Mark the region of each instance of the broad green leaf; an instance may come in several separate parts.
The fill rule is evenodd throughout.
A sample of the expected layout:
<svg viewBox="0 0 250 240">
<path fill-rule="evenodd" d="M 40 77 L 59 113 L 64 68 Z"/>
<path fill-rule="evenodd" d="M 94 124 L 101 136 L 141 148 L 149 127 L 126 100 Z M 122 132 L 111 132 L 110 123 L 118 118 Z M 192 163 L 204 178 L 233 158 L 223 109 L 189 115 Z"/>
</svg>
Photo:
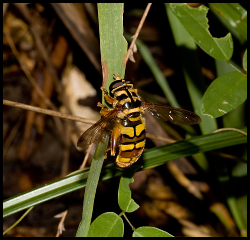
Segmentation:
<svg viewBox="0 0 250 240">
<path fill-rule="evenodd" d="M 202 98 L 201 109 L 202 114 L 211 116 L 212 118 L 216 118 L 224 115 L 237 107 L 245 101 L 247 97 L 247 79 L 245 75 L 239 72 L 231 72 L 223 75 L 219 77 L 212 82 Z"/>
<path fill-rule="evenodd" d="M 174 236 L 160 229 L 153 227 L 140 227 L 136 229 L 133 234 L 133 237 L 174 237 Z"/>
<path fill-rule="evenodd" d="M 139 205 L 135 203 L 135 202 L 131 197 L 131 191 L 129 185 L 129 183 L 131 183 L 134 181 L 133 176 L 136 171 L 143 166 L 139 165 L 132 165 L 131 167 L 123 172 L 123 176 L 121 177 L 119 186 L 118 195 L 118 202 L 119 206 L 123 211 L 128 212 L 132 212 L 138 209 L 139 207 Z"/>
<path fill-rule="evenodd" d="M 169 4 L 165 4 L 170 25 L 178 51 L 179 58 L 182 65 L 182 69 L 185 79 L 190 98 L 195 112 L 198 115 L 202 118 L 202 122 L 200 124 L 200 129 L 203 134 L 211 133 L 217 129 L 217 125 L 216 120 L 212 119 L 207 116 L 203 116 L 200 111 L 201 101 L 202 97 L 205 92 L 205 85 L 204 80 L 202 76 L 200 63 L 197 51 L 197 47 L 193 39 L 178 19 L 169 8 Z"/>
<path fill-rule="evenodd" d="M 225 37 L 219 38 L 212 37 L 212 36 L 208 29 L 209 28 L 208 21 L 206 17 L 208 10 L 207 6 L 202 5 L 197 8 L 193 8 L 183 3 L 170 3 L 170 7 L 172 11 L 182 24 L 190 35 L 194 40 L 204 51 L 215 59 L 227 61 L 231 58 L 233 51 L 233 42 L 232 37 L 230 32 Z"/>
<path fill-rule="evenodd" d="M 243 57 L 243 66 L 244 70 L 248 71 L 247 70 L 247 50 L 246 50 Z"/>
<path fill-rule="evenodd" d="M 123 3 L 97 3 L 98 8 L 99 30 L 100 40 L 101 58 L 103 77 L 103 82 L 109 92 L 108 87 L 114 79 L 113 74 L 118 75 L 123 79 L 125 72 L 125 67 L 124 60 L 126 56 L 127 50 L 127 43 L 123 35 Z"/>
<path fill-rule="evenodd" d="M 191 138 L 171 144 L 150 149 L 144 152 L 138 162 L 143 164 L 143 169 L 147 169 L 159 166 L 173 159 L 189 156 L 196 153 L 209 151 L 245 143 L 247 142 L 247 137 L 239 132 L 231 131 L 221 131 L 223 132 L 214 133 Z M 86 181 L 89 171 L 87 170 L 82 170 L 64 178 L 58 180 L 36 188 L 5 200 L 3 203 L 3 217 L 19 212 L 30 207 L 63 195 L 82 188 L 86 186 Z M 121 175 L 122 171 L 113 166 L 115 164 L 110 164 L 103 168 L 100 177 L 100 181 L 104 181 Z M 246 132 L 248 128 L 243 128 L 242 131 Z"/>
<path fill-rule="evenodd" d="M 104 142 L 98 145 L 93 158 L 90 168 L 85 190 L 84 197 L 83 207 L 82 220 L 79 225 L 76 235 L 78 237 L 86 237 L 88 233 L 91 221 L 93 209 L 96 190 L 98 183 L 103 163 L 106 149 L 107 149 L 109 140 L 108 136 L 104 141 Z"/>
<path fill-rule="evenodd" d="M 209 7 L 211 10 L 216 16 L 227 28 L 232 34 L 242 42 L 247 40 L 247 11 L 238 3 L 209 3 Z"/>
<path fill-rule="evenodd" d="M 124 226 L 122 218 L 117 215 L 116 213 L 111 212 L 107 212 L 97 217 L 92 223 L 89 230 L 88 237 L 123 237 L 124 231 Z"/>
</svg>

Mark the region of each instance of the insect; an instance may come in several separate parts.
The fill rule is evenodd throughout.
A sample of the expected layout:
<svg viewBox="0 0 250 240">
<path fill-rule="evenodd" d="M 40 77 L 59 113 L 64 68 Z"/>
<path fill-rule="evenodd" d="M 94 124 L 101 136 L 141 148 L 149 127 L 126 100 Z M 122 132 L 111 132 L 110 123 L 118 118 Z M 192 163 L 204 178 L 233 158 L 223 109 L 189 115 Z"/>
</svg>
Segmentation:
<svg viewBox="0 0 250 240">
<path fill-rule="evenodd" d="M 107 151 L 110 151 L 111 156 L 116 156 L 116 163 L 119 167 L 124 168 L 129 167 L 138 160 L 144 150 L 146 138 L 146 133 L 145 120 L 142 115 L 146 109 L 153 115 L 164 122 L 169 121 L 175 124 L 197 124 L 201 122 L 201 118 L 194 113 L 183 109 L 171 107 L 164 105 L 143 102 L 138 94 L 136 89 L 133 88 L 133 82 L 130 80 L 126 80 L 114 75 L 116 78 L 114 82 L 109 86 L 110 96 L 105 88 L 101 87 L 101 90 L 104 91 L 104 96 L 106 101 L 113 106 L 113 109 L 108 109 L 105 105 L 98 103 L 98 107 L 103 107 L 100 113 L 103 117 L 82 134 L 77 143 L 77 147 L 84 147 L 94 143 L 101 142 L 107 135 L 111 135 L 110 142 Z"/>
</svg>

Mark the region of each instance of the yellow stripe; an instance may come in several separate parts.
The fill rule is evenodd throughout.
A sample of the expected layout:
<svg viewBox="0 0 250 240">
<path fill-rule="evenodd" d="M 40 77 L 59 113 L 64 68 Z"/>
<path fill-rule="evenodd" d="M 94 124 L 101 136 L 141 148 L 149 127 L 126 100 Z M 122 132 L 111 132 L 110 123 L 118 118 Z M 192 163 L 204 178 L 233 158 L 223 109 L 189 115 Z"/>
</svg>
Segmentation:
<svg viewBox="0 0 250 240">
<path fill-rule="evenodd" d="M 121 134 L 125 134 L 129 136 L 130 137 L 134 137 L 134 128 L 132 127 L 123 127 L 120 123 L 120 132 Z"/>
<path fill-rule="evenodd" d="M 140 117 L 132 118 L 128 117 L 129 120 L 132 121 L 136 121 L 140 120 L 141 117 L 139 116 Z"/>
<path fill-rule="evenodd" d="M 125 90 L 121 90 L 117 92 L 116 91 L 115 96 L 119 96 L 123 94 L 127 95 L 128 96 Z"/>
<path fill-rule="evenodd" d="M 136 126 L 136 136 L 139 136 L 142 131 L 145 130 L 145 125 L 144 124 L 140 124 Z"/>
<path fill-rule="evenodd" d="M 128 109 L 123 110 L 123 112 L 126 116 L 127 115 L 134 112 L 140 112 L 141 110 L 139 107 L 138 108 Z"/>
<path fill-rule="evenodd" d="M 133 87 L 133 84 L 124 84 L 112 90 L 111 93 L 113 93 L 113 92 L 118 90 L 120 88 L 127 86 Z"/>
<path fill-rule="evenodd" d="M 130 162 L 130 159 L 132 158 L 122 158 L 119 156 L 117 156 L 117 161 L 120 162 Z"/>
<path fill-rule="evenodd" d="M 139 157 L 135 157 L 137 158 L 132 158 L 131 160 L 132 162 L 136 162 L 137 161 Z"/>
<path fill-rule="evenodd" d="M 127 145 L 120 145 L 120 151 L 126 151 L 134 149 L 134 144 L 131 144 Z"/>
<path fill-rule="evenodd" d="M 136 144 L 136 148 L 138 149 L 139 148 L 144 148 L 145 146 L 145 141 L 146 140 L 142 141 Z"/>
<path fill-rule="evenodd" d="M 129 98 L 119 101 L 119 104 L 122 105 L 123 105 L 127 102 L 131 102 L 131 100 L 132 99 Z"/>
</svg>

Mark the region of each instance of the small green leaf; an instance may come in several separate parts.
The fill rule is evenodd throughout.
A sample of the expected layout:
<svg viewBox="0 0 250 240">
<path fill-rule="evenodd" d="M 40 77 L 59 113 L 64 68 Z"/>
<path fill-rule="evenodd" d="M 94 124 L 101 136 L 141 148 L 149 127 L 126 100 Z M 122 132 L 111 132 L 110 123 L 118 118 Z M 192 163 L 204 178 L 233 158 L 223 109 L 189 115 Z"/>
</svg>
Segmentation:
<svg viewBox="0 0 250 240">
<path fill-rule="evenodd" d="M 174 237 L 174 236 L 160 229 L 153 227 L 140 227 L 136 229 L 133 234 L 133 237 Z"/>
<path fill-rule="evenodd" d="M 204 51 L 215 59 L 227 61 L 231 58 L 233 51 L 233 43 L 231 33 L 228 33 L 225 37 L 219 38 L 212 37 L 212 36 L 208 29 L 209 28 L 208 21 L 206 17 L 208 10 L 207 6 L 202 5 L 197 8 L 193 8 L 183 3 L 170 3 L 170 7 L 172 11 L 182 24 L 190 35 L 194 40 Z"/>
<path fill-rule="evenodd" d="M 89 237 L 123 237 L 124 231 L 124 226 L 122 218 L 120 217 L 115 213 L 111 212 L 107 212 L 97 217 L 92 223 L 89 229 L 88 236 Z"/>
<path fill-rule="evenodd" d="M 119 186 L 118 195 L 118 203 L 121 209 L 126 212 L 132 212 L 138 209 L 139 207 L 139 205 L 135 203 L 135 202 L 131 197 L 131 191 L 129 185 L 129 183 L 133 182 L 133 176 L 136 171 L 137 170 L 143 166 L 139 165 L 132 165 L 129 169 L 125 170 L 122 177 L 121 177 Z"/>
<path fill-rule="evenodd" d="M 243 66 L 244 70 L 248 71 L 247 70 L 247 48 L 246 50 L 243 57 Z"/>
<path fill-rule="evenodd" d="M 246 76 L 239 72 L 235 71 L 236 72 L 231 72 L 223 75 L 219 77 L 212 82 L 202 98 L 201 109 L 202 114 L 211 116 L 212 118 L 216 118 L 224 115 L 237 107 L 244 102 L 247 98 L 247 80 Z"/>
</svg>

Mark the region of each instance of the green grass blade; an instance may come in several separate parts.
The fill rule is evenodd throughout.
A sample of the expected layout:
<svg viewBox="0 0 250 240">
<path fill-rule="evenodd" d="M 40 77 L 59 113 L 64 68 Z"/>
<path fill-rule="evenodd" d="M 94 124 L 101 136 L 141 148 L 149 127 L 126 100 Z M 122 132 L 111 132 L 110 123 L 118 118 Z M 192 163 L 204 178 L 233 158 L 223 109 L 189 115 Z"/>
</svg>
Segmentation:
<svg viewBox="0 0 250 240">
<path fill-rule="evenodd" d="M 105 152 L 107 148 L 109 140 L 109 137 L 107 137 L 102 144 L 99 144 L 96 150 L 92 161 L 91 164 L 87 181 L 86 186 L 84 197 L 83 210 L 82 220 L 80 224 L 79 225 L 76 235 L 76 237 L 87 237 L 91 221 L 94 203 L 94 201 L 96 190 L 104 159 Z"/>
<path fill-rule="evenodd" d="M 123 3 L 97 3 L 98 9 L 99 29 L 100 39 L 101 59 L 103 75 L 103 80 L 105 84 L 107 89 L 114 79 L 113 78 L 113 74 L 119 74 L 122 79 L 125 74 L 125 61 L 127 50 L 127 43 L 123 35 Z"/>
<path fill-rule="evenodd" d="M 122 77 L 124 77 L 125 69 L 124 59 L 126 57 L 127 45 L 126 41 L 123 36 L 123 4 L 121 3 L 112 4 L 106 3 L 98 3 L 99 32 L 100 34 L 101 62 L 102 66 L 103 78 L 103 85 L 108 91 L 108 87 L 113 80 L 113 74 L 118 74 Z M 79 237 L 87 237 L 91 221 L 94 201 L 96 189 L 98 182 L 104 158 L 105 152 L 107 148 L 108 144 L 108 138 L 106 138 L 104 143 L 98 146 L 94 157 L 92 161 L 87 182 L 86 189 L 84 197 L 84 208 L 83 213 L 82 220 L 78 228 L 76 236 Z M 103 105 L 105 102 L 103 93 L 103 95 Z"/>
<path fill-rule="evenodd" d="M 148 150 L 144 152 L 141 159 L 139 159 L 138 163 L 144 165 L 143 169 L 150 168 L 161 165 L 168 161 L 182 157 L 189 156 L 196 153 L 209 151 L 222 148 L 245 143 L 247 142 L 247 137 L 240 133 L 233 131 L 224 131 L 213 134 L 209 134 L 192 138 L 182 141 Z M 5 217 L 33 206 L 65 194 L 85 187 L 89 170 L 85 170 L 45 185 L 21 194 L 8 199 L 3 202 L 3 217 Z M 122 174 L 121 170 L 113 168 L 103 168 L 101 173 L 100 180 L 101 181 L 107 180 Z M 240 129 L 246 132 L 247 128 Z"/>
</svg>

